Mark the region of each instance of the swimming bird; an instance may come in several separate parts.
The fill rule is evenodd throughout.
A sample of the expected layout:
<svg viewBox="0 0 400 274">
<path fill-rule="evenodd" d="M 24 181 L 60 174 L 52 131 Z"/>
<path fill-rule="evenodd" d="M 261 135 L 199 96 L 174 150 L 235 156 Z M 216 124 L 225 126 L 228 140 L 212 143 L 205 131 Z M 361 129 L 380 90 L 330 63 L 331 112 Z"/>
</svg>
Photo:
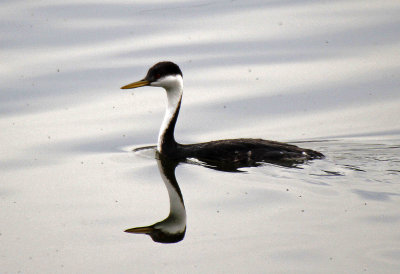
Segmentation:
<svg viewBox="0 0 400 274">
<path fill-rule="evenodd" d="M 235 139 L 227 139 L 194 144 L 180 144 L 175 141 L 174 131 L 182 101 L 183 89 L 183 75 L 181 70 L 177 64 L 169 61 L 163 61 L 152 66 L 148 71 L 146 76 L 141 80 L 121 87 L 121 89 L 131 89 L 145 86 L 160 87 L 165 89 L 167 96 L 167 105 L 163 121 L 158 135 L 157 152 L 169 158 L 182 161 L 193 158 L 205 163 L 210 166 L 217 166 L 227 170 L 231 169 L 235 170 L 239 167 L 256 166 L 262 162 L 279 163 L 290 166 L 295 163 L 301 163 L 308 160 L 323 158 L 323 154 L 314 150 L 301 148 L 295 145 L 261 139 L 251 139 L 247 138 Z"/>
</svg>

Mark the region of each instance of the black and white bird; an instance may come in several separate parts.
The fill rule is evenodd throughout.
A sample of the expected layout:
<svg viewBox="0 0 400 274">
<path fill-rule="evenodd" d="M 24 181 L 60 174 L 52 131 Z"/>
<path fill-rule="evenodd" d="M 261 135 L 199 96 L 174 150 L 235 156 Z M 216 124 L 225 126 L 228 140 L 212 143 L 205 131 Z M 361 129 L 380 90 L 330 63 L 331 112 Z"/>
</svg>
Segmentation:
<svg viewBox="0 0 400 274">
<path fill-rule="evenodd" d="M 294 145 L 269 140 L 244 138 L 238 139 L 229 139 L 193 144 L 180 144 L 176 142 L 174 135 L 174 131 L 182 100 L 183 90 L 183 75 L 179 66 L 172 62 L 164 61 L 156 64 L 149 69 L 144 79 L 121 87 L 121 89 L 131 89 L 146 86 L 161 87 L 166 90 L 167 98 L 167 103 L 165 115 L 159 132 L 157 148 L 157 152 L 169 158 L 182 161 L 193 158 L 205 163 L 210 166 L 221 167 L 221 169 L 230 169 L 235 170 L 240 167 L 256 166 L 263 162 L 281 164 L 291 166 L 296 163 L 300 163 L 314 159 L 319 159 L 325 157 L 322 153 L 309 149 L 304 149 Z"/>
</svg>

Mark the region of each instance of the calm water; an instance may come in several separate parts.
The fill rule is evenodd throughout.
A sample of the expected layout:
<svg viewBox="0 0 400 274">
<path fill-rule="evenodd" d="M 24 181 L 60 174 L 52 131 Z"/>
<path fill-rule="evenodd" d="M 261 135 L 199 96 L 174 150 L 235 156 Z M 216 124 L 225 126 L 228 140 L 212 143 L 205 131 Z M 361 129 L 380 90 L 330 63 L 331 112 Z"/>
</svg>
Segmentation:
<svg viewBox="0 0 400 274">
<path fill-rule="evenodd" d="M 220 172 L 200 165 L 180 164 L 162 169 L 162 164 L 154 158 L 154 150 L 149 150 L 133 153 L 130 148 L 108 153 L 88 155 L 65 164 L 60 163 L 51 167 L 27 167 L 23 173 L 5 172 L 1 195 L 2 219 L 0 256 L 5 273 L 70 272 L 124 273 L 136 270 L 143 272 L 205 272 L 212 269 L 218 272 L 281 272 L 326 273 L 349 272 L 396 273 L 400 268 L 400 211 L 400 138 L 387 138 L 381 139 L 346 139 L 298 143 L 298 145 L 321 151 L 326 155 L 326 159 L 318 160 L 292 168 L 270 165 L 244 169 L 239 173 Z M 148 226 L 161 221 L 168 223 L 166 231 L 176 236 L 167 238 L 153 234 L 155 241 L 145 235 L 126 233 L 126 229 Z M 173 214 L 167 219 L 171 209 Z"/>
<path fill-rule="evenodd" d="M 187 207 L 186 216 L 181 211 L 178 198 L 179 190 L 171 191 L 171 185 L 166 181 L 166 186 L 169 190 L 171 213 L 168 219 L 154 219 L 153 223 L 159 222 L 157 231 L 152 232 L 157 246 L 159 241 L 182 241 L 178 244 L 198 255 L 203 253 L 203 245 L 211 245 L 216 250 L 209 254 L 202 254 L 208 258 L 219 255 L 223 262 L 243 270 L 286 270 L 292 269 L 333 272 L 346 269 L 357 272 L 372 270 L 374 272 L 385 266 L 385 271 L 390 272 L 400 268 L 400 234 L 397 228 L 400 221 L 400 143 L 398 138 L 382 140 L 335 140 L 299 143 L 298 145 L 318 150 L 326 154 L 326 159 L 313 161 L 294 168 L 290 168 L 266 164 L 262 167 L 241 169 L 244 173 L 225 173 L 187 164 L 178 165 L 176 179 Z M 153 150 L 137 152 L 132 161 L 153 163 L 154 171 L 156 165 L 153 155 Z M 243 262 L 230 261 L 232 257 L 238 256 L 255 265 L 237 266 Z M 149 176 L 149 180 L 167 181 L 162 167 L 159 177 Z M 153 241 L 145 236 L 132 235 L 132 241 Z M 168 196 L 165 191 L 158 190 L 156 195 Z M 151 225 L 152 223 L 135 222 L 139 225 Z M 183 229 L 187 217 L 186 236 Z M 153 204 L 151 208 L 159 208 L 160 204 Z M 160 237 L 164 229 L 166 238 Z"/>
<path fill-rule="evenodd" d="M 400 273 L 400 156 L 399 91 L 400 7 L 398 1 L 298 1 L 124 1 L 51 1 L 3 0 L 0 6 L 0 86 L 0 273 L 211 273 L 288 273 Z M 164 165 L 156 160 L 152 150 L 132 154 L 131 147 L 155 142 L 164 110 L 163 91 L 147 88 L 127 94 L 119 89 L 122 85 L 142 78 L 150 66 L 161 60 L 172 60 L 181 66 L 185 79 L 185 92 L 176 134 L 179 141 L 191 143 L 224 138 L 259 137 L 276 140 L 318 140 L 297 145 L 324 152 L 326 158 L 291 168 L 268 164 L 237 173 L 221 172 L 196 164 Z M 127 232 L 151 232 L 145 227 L 158 222 L 175 237 L 166 238 L 158 231 L 153 237 Z"/>
</svg>

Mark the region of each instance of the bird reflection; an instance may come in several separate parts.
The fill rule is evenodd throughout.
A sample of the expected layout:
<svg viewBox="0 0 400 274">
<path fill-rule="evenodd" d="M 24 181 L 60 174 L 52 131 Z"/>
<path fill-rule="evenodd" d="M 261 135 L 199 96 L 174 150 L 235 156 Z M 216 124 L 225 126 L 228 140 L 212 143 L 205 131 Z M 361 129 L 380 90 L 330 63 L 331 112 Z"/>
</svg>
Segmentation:
<svg viewBox="0 0 400 274">
<path fill-rule="evenodd" d="M 132 150 L 135 152 L 146 150 L 151 150 L 155 151 L 156 158 L 160 174 L 166 186 L 168 192 L 170 205 L 170 212 L 167 218 L 150 226 L 136 227 L 125 230 L 125 232 L 137 234 L 148 234 L 155 242 L 164 243 L 175 243 L 184 239 L 186 230 L 186 212 L 184 204 L 183 197 L 176 179 L 175 172 L 176 167 L 181 163 L 185 163 L 197 165 L 225 172 L 243 172 L 240 168 L 252 167 L 256 167 L 266 163 L 266 162 L 260 163 L 238 158 L 236 161 L 214 161 L 204 158 L 177 160 L 171 159 L 157 152 L 155 146 L 147 146 Z M 290 161 L 270 160 L 266 164 L 270 164 L 283 167 L 297 168 L 305 161 L 293 160 Z"/>
<path fill-rule="evenodd" d="M 179 162 L 171 160 L 156 152 L 156 157 L 159 171 L 168 191 L 170 206 L 170 212 L 167 218 L 150 226 L 138 227 L 128 229 L 124 232 L 139 234 L 148 234 L 155 242 L 166 243 L 175 243 L 183 240 L 186 230 L 186 212 L 181 192 L 175 176 L 175 169 Z"/>
<path fill-rule="evenodd" d="M 301 165 L 306 164 L 310 162 L 310 160 L 296 158 L 286 159 L 280 159 L 279 157 L 276 159 L 271 158 L 271 159 L 260 161 L 255 161 L 247 157 L 242 157 L 238 156 L 231 159 L 213 159 L 205 157 L 198 156 L 195 158 L 173 159 L 163 155 L 165 161 L 175 161 L 177 165 L 184 163 L 201 166 L 212 169 L 225 172 L 245 172 L 242 168 L 256 167 L 268 164 L 276 166 L 292 168 L 301 168 Z M 148 146 L 140 147 L 133 149 L 133 152 L 138 152 L 148 150 L 154 150 L 156 154 L 161 156 L 157 151 L 157 146 L 151 145 L 153 146 Z"/>
</svg>

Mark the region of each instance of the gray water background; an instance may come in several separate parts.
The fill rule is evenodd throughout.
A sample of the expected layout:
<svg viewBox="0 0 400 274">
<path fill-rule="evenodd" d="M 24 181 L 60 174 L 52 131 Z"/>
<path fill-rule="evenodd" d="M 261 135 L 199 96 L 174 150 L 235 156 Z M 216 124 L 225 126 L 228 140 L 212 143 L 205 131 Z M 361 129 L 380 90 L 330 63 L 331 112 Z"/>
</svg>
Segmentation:
<svg viewBox="0 0 400 274">
<path fill-rule="evenodd" d="M 154 2 L 105 1 L 58 1 L 3 1 L 0 8 L 0 74 L 0 273 L 64 273 L 203 272 L 398 273 L 400 268 L 399 197 L 400 93 L 399 60 L 399 5 L 394 1 L 339 1 L 322 3 L 317 1 L 288 1 Z M 180 243 L 165 245 L 153 242 L 148 236 L 123 233 L 126 228 L 151 224 L 165 218 L 169 211 L 168 195 L 154 158 L 130 152 L 131 147 L 155 143 L 164 110 L 165 96 L 162 90 L 147 88 L 127 93 L 118 88 L 144 76 L 148 67 L 165 58 L 177 62 L 184 71 L 185 94 L 176 134 L 178 142 L 189 143 L 225 138 L 250 137 L 287 141 L 323 152 L 327 158 L 292 169 L 271 165 L 247 169 L 242 173 L 225 173 L 195 165 L 181 164 L 175 172 L 184 199 L 188 218 L 186 237 Z"/>
</svg>

